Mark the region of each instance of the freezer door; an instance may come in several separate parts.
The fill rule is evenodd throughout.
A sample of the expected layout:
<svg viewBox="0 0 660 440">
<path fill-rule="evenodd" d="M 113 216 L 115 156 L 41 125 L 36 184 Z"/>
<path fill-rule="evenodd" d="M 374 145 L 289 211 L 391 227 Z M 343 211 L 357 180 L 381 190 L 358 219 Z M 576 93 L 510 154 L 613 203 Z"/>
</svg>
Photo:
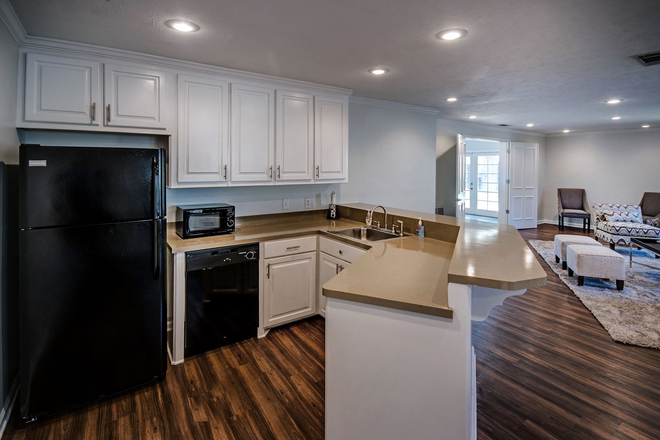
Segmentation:
<svg viewBox="0 0 660 440">
<path fill-rule="evenodd" d="M 21 145 L 20 150 L 20 229 L 109 223 L 160 218 L 163 205 L 163 180 L 164 171 L 163 150 L 152 149 L 88 147 L 59 147 L 32 145 Z"/>
<path fill-rule="evenodd" d="M 70 408 L 144 384 L 163 376 L 166 370 L 164 294 L 165 282 L 162 260 L 164 220 L 63 228 L 20 231 L 20 297 L 21 415 L 28 419 Z"/>
</svg>

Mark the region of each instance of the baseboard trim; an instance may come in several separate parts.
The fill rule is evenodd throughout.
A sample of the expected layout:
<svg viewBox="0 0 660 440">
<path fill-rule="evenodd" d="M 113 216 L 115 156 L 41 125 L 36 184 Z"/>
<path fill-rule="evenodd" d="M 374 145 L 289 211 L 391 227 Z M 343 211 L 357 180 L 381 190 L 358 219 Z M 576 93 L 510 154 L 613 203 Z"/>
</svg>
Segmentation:
<svg viewBox="0 0 660 440">
<path fill-rule="evenodd" d="M 178 365 L 183 363 L 184 361 L 183 359 L 174 363 L 172 355 L 170 348 L 168 343 L 167 346 L 168 357 L 171 365 Z"/>
<path fill-rule="evenodd" d="M 559 224 L 558 220 L 545 219 L 543 220 L 539 220 L 537 221 L 537 225 L 545 224 L 549 224 L 553 225 L 558 226 Z M 570 227 L 582 229 L 583 227 L 583 223 L 581 222 L 571 222 L 567 221 L 564 225 L 566 227 Z M 590 230 L 595 230 L 595 229 L 593 225 L 591 225 Z"/>
<path fill-rule="evenodd" d="M 19 385 L 19 377 L 18 374 L 14 381 L 6 402 L 0 412 L 0 439 L 2 438 L 3 434 L 11 416 L 12 411 L 16 401 L 18 395 Z"/>
</svg>

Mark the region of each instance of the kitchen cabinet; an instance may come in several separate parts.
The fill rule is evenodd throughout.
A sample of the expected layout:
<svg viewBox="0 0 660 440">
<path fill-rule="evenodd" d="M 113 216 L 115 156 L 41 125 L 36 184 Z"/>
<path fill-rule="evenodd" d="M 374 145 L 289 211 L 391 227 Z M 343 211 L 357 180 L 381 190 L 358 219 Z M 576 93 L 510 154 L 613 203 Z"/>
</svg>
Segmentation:
<svg viewBox="0 0 660 440">
<path fill-rule="evenodd" d="M 115 126 L 141 128 L 165 128 L 164 113 L 164 103 L 161 95 L 164 89 L 165 76 L 162 72 L 126 65 L 104 64 L 104 92 L 105 114 L 105 125 L 111 127 Z"/>
<path fill-rule="evenodd" d="M 231 157 L 231 169 L 230 174 L 232 182 L 251 183 L 264 183 L 273 181 L 273 167 L 275 148 L 275 107 L 274 103 L 275 89 L 271 88 L 239 84 L 232 84 L 231 95 L 231 139 L 230 143 Z"/>
<path fill-rule="evenodd" d="M 316 251 L 287 256 L 272 258 L 264 260 L 264 327 L 267 328 L 297 320 L 316 314 Z"/>
<path fill-rule="evenodd" d="M 65 58 L 38 54 L 26 54 L 26 65 L 24 113 L 25 121 L 51 123 L 98 125 L 102 119 L 101 82 L 101 76 L 100 63 L 95 61 Z"/>
<path fill-rule="evenodd" d="M 275 178 L 276 182 L 298 181 L 305 181 L 312 182 L 314 178 L 314 95 L 277 90 L 276 95 L 276 145 Z"/>
<path fill-rule="evenodd" d="M 318 281 L 317 306 L 318 315 L 319 314 L 325 318 L 326 304 L 326 298 L 322 293 L 322 286 L 345 268 L 350 265 L 350 263 L 324 253 L 320 251 L 319 256 Z"/>
<path fill-rule="evenodd" d="M 178 170 L 177 178 L 179 182 L 207 182 L 211 183 L 226 182 L 228 175 L 229 143 L 229 83 L 225 81 L 195 78 L 190 76 L 178 75 L 178 132 L 177 155 Z"/>
<path fill-rule="evenodd" d="M 321 96 L 315 96 L 315 180 L 346 180 L 348 176 L 348 98 L 333 98 Z"/>
</svg>

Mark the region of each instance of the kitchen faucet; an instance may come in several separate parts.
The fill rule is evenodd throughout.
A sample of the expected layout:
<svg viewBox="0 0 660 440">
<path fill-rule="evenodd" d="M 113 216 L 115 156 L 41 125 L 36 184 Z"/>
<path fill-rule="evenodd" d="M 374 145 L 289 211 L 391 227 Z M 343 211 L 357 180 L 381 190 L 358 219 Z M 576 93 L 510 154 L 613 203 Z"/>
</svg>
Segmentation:
<svg viewBox="0 0 660 440">
<path fill-rule="evenodd" d="M 384 224 L 383 228 L 387 229 L 387 212 L 385 208 L 381 205 L 376 205 L 369 211 L 368 212 L 366 217 L 366 221 L 367 226 L 371 226 L 371 225 L 373 221 L 373 213 L 375 209 L 380 207 L 383 211 L 384 215 Z M 379 226 L 380 228 L 380 223 Z"/>
</svg>

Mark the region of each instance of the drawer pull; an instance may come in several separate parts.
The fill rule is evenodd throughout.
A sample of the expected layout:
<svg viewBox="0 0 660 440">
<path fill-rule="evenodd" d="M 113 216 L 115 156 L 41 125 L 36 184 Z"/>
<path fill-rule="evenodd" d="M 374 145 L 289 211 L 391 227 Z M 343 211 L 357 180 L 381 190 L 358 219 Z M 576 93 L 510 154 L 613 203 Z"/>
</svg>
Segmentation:
<svg viewBox="0 0 660 440">
<path fill-rule="evenodd" d="M 341 250 L 339 250 L 339 254 L 342 255 L 343 255 L 343 251 Z"/>
<path fill-rule="evenodd" d="M 294 246 L 288 247 L 286 249 L 287 251 L 292 250 L 299 249 L 300 247 L 300 245 L 296 246 Z"/>
</svg>

